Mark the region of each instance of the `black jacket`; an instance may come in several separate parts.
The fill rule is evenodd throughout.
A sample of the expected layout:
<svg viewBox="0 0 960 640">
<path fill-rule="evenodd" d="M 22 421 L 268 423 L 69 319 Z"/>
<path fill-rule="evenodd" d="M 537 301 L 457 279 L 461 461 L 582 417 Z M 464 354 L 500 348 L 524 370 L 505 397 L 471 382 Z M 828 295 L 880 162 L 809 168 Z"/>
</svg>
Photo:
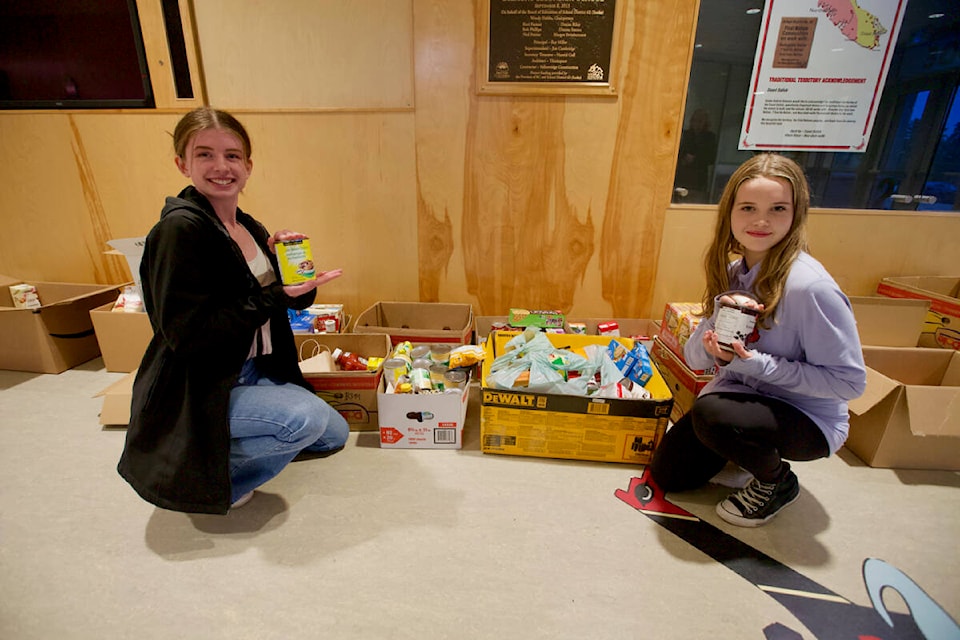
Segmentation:
<svg viewBox="0 0 960 640">
<path fill-rule="evenodd" d="M 229 466 L 230 437 L 228 419 L 229 394 L 250 351 L 257 329 L 270 319 L 273 353 L 257 360 L 264 374 L 311 389 L 301 374 L 286 308 L 304 309 L 314 302 L 316 291 L 294 299 L 285 294 L 279 281 L 262 288 L 251 272 L 241 252 L 204 196 L 190 185 L 175 198 L 167 198 L 160 220 L 148 234 L 140 268 L 144 302 L 155 334 L 144 355 L 133 386 L 131 417 L 118 471 L 145 500 L 163 508 L 185 512 L 226 513 L 232 499 Z M 279 274 L 276 257 L 268 250 L 266 228 L 238 208 L 236 219 L 248 229 Z"/>
</svg>

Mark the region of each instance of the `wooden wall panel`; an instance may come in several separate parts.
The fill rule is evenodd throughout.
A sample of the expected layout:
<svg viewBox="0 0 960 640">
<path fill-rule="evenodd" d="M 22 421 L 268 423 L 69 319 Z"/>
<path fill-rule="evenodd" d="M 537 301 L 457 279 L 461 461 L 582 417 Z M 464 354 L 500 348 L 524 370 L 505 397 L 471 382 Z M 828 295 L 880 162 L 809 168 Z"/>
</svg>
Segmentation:
<svg viewBox="0 0 960 640">
<path fill-rule="evenodd" d="M 417 146 L 420 193 L 421 259 L 422 298 L 454 296 L 475 303 L 480 313 L 502 314 L 511 306 L 557 308 L 573 314 L 642 315 L 649 305 L 659 246 L 662 211 L 668 200 L 693 19 L 696 3 L 622 3 L 621 96 L 617 97 L 479 97 L 473 82 L 478 56 L 476 48 L 485 18 L 476 2 L 472 8 L 473 31 L 450 30 L 450 23 L 468 20 L 466 3 L 419 0 L 414 4 L 417 48 Z M 435 173 L 424 171 L 440 145 L 448 162 Z M 451 105 L 467 107 L 467 121 L 451 113 Z M 474 39 L 471 50 L 461 46 L 467 37 Z M 460 199 L 453 185 L 463 185 Z"/>
<path fill-rule="evenodd" d="M 413 108 L 412 15 L 410 0 L 192 0 L 208 98 L 211 104 L 228 109 L 306 109 Z"/>
<path fill-rule="evenodd" d="M 884 277 L 902 275 L 960 275 L 960 218 L 957 214 L 874 211 L 813 210 L 809 219 L 809 236 L 812 255 L 822 262 L 848 295 L 874 295 L 879 281 Z M 716 217 L 715 208 L 706 205 L 670 208 L 666 215 L 653 304 L 653 317 L 659 317 L 665 304 L 670 301 L 697 301 L 701 299 L 705 282 L 701 258 L 711 241 Z"/>
</svg>

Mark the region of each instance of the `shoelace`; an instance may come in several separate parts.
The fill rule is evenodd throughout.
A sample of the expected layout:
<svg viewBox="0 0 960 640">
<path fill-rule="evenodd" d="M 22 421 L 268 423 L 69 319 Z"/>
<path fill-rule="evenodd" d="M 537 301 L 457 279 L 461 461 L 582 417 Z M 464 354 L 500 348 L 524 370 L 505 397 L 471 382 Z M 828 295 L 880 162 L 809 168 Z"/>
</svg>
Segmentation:
<svg viewBox="0 0 960 640">
<path fill-rule="evenodd" d="M 755 479 L 744 488 L 739 491 L 735 496 L 738 501 L 745 507 L 747 513 L 752 513 L 757 511 L 763 507 L 772 497 L 776 489 L 777 484 L 766 484 Z"/>
</svg>

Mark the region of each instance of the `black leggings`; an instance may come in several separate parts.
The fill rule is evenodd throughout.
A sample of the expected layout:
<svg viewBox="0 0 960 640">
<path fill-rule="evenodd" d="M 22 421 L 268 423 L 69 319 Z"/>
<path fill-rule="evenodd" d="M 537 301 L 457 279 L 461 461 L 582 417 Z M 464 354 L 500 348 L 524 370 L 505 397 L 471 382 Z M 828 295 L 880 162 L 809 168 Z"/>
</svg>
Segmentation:
<svg viewBox="0 0 960 640">
<path fill-rule="evenodd" d="M 829 455 L 828 443 L 822 432 L 808 416 L 787 403 L 767 396 L 741 393 L 715 393 L 699 397 L 688 412 L 668 430 L 654 454 L 650 467 L 651 476 L 664 491 L 682 491 L 700 487 L 716 475 L 729 460 L 750 472 L 760 481 L 774 482 L 779 476 L 783 459 L 801 461 L 823 458 Z"/>
</svg>

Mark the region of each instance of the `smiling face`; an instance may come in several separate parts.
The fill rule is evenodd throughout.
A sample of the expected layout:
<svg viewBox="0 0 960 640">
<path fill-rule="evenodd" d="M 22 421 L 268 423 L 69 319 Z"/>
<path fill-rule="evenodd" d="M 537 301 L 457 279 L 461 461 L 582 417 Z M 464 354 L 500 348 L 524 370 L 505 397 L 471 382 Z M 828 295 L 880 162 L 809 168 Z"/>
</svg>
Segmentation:
<svg viewBox="0 0 960 640">
<path fill-rule="evenodd" d="M 771 249 L 787 236 L 791 229 L 794 213 L 792 188 L 789 182 L 780 178 L 755 177 L 742 183 L 737 191 L 731 212 L 731 230 L 734 237 L 743 248 L 743 255 L 749 269 L 763 259 Z"/>
<path fill-rule="evenodd" d="M 182 174 L 191 179 L 194 185 L 211 203 L 222 202 L 236 202 L 250 175 L 252 168 L 252 161 L 246 157 L 242 143 L 236 135 L 222 129 L 210 128 L 196 132 L 186 146 L 183 155 L 176 158 L 176 163 Z"/>
</svg>

